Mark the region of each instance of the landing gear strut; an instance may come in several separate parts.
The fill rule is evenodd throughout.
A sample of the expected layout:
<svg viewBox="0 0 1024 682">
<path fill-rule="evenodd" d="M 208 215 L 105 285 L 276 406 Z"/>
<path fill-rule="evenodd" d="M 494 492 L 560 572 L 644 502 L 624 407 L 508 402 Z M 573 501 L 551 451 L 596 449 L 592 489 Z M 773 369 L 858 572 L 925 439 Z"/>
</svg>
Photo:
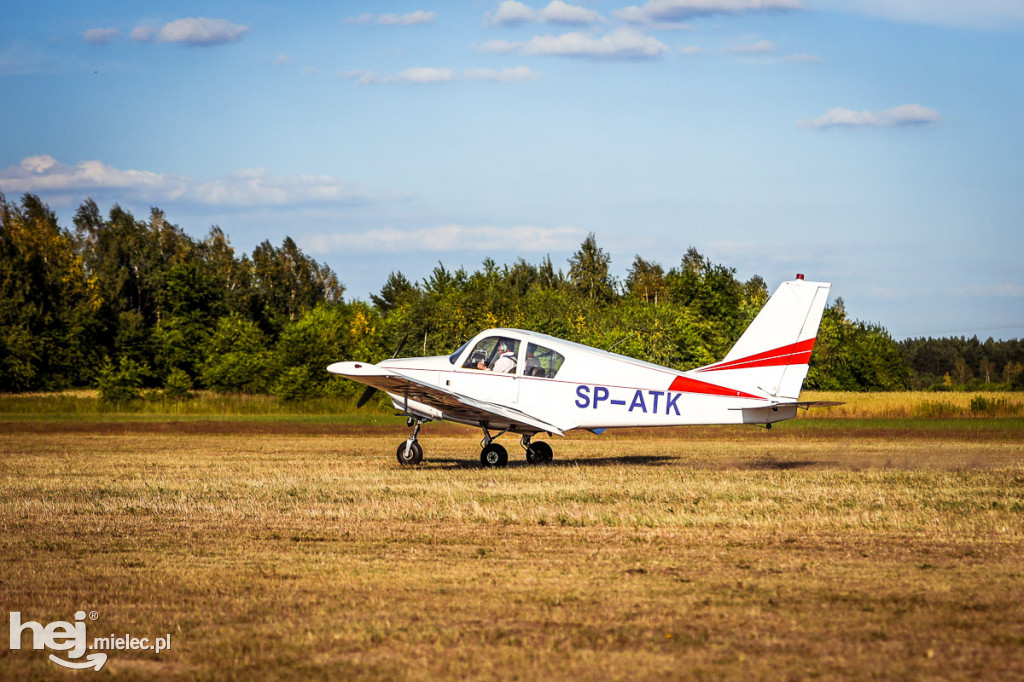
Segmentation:
<svg viewBox="0 0 1024 682">
<path fill-rule="evenodd" d="M 406 424 L 411 427 L 415 425 L 414 430 L 410 438 L 399 445 L 396 454 L 398 462 L 403 465 L 414 465 L 418 464 L 422 461 L 423 451 L 417 440 L 420 429 L 423 424 L 431 420 L 424 418 L 419 418 L 409 417 Z"/>
<path fill-rule="evenodd" d="M 506 449 L 501 445 L 495 442 L 494 439 L 505 433 L 506 429 L 491 437 L 487 428 L 483 427 L 484 437 L 481 443 L 482 449 L 480 458 L 482 466 L 486 468 L 506 467 L 508 460 L 508 454 Z"/>
<path fill-rule="evenodd" d="M 543 441 L 532 442 L 530 435 L 524 435 L 521 440 L 520 443 L 526 452 L 526 459 L 529 464 L 537 464 L 553 461 L 553 451 L 550 445 Z"/>
</svg>

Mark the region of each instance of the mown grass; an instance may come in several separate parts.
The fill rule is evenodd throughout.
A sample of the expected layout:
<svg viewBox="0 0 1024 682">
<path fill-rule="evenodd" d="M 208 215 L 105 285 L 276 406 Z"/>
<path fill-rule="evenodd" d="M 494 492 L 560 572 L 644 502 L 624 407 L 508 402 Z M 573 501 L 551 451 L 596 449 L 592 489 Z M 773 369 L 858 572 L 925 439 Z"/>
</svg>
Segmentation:
<svg viewBox="0 0 1024 682">
<path fill-rule="evenodd" d="M 392 407 L 375 400 L 357 410 L 353 399 L 345 397 L 311 399 L 289 402 L 267 395 L 221 395 L 206 391 L 196 391 L 190 399 L 172 400 L 157 397 L 124 405 L 104 403 L 94 390 L 76 390 L 56 393 L 0 394 L 0 420 L 47 419 L 56 420 L 83 419 L 137 420 L 207 418 L 241 420 L 250 418 L 292 420 L 300 418 L 339 417 L 350 423 L 367 423 L 393 413 Z M 799 412 L 802 419 L 889 419 L 1008 418 L 1024 417 L 1024 393 L 916 392 L 869 393 L 807 391 L 801 394 L 801 400 L 842 401 L 844 405 Z"/>
<path fill-rule="evenodd" d="M 479 468 L 475 432 L 427 427 L 421 437 L 428 461 L 418 468 L 400 468 L 393 456 L 405 428 L 255 434 L 244 421 L 215 433 L 191 431 L 186 424 L 148 432 L 145 423 L 111 424 L 100 418 L 89 431 L 57 420 L 34 432 L 10 422 L 0 438 L 0 604 L 45 623 L 82 609 L 100 614 L 89 635 L 123 631 L 140 637 L 172 633 L 173 648 L 165 653 L 111 652 L 106 670 L 124 678 L 596 679 L 1021 678 L 1024 674 L 1024 430 L 1021 420 L 960 420 L 1004 424 L 1011 438 L 981 439 L 964 430 L 932 436 L 933 420 L 879 435 L 849 418 L 843 435 L 806 429 L 679 429 L 674 437 L 642 430 L 553 441 L 557 460 L 548 466 L 527 466 L 511 440 L 512 466 L 502 471 Z M 0 637 L 0 678 L 52 678 L 57 668 L 40 651 L 9 651 Z"/>
</svg>

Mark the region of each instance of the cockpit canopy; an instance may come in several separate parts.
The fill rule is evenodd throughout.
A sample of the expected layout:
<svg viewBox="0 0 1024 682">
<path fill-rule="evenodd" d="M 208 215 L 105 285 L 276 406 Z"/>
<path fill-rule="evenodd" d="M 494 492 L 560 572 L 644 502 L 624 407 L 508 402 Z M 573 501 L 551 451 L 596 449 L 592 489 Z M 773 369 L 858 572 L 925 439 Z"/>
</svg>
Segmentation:
<svg viewBox="0 0 1024 682">
<path fill-rule="evenodd" d="M 545 378 L 554 378 L 564 362 L 564 356 L 558 352 L 530 341 L 523 343 L 520 339 L 496 333 L 482 337 L 473 345 L 472 350 L 466 352 L 472 340 L 464 344 L 449 357 L 450 363 L 465 369 L 515 374 L 522 376 Z"/>
</svg>

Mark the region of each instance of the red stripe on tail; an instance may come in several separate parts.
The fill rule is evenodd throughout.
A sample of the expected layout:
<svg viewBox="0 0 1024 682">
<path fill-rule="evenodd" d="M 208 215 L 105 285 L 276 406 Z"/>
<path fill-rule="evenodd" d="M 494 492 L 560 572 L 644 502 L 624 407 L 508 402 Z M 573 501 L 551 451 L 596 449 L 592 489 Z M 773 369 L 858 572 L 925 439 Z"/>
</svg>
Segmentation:
<svg viewBox="0 0 1024 682">
<path fill-rule="evenodd" d="M 811 338 L 806 340 L 776 349 L 760 353 L 743 358 L 708 366 L 697 371 L 702 372 L 774 366 L 782 366 L 794 364 L 808 364 L 816 338 Z"/>
</svg>

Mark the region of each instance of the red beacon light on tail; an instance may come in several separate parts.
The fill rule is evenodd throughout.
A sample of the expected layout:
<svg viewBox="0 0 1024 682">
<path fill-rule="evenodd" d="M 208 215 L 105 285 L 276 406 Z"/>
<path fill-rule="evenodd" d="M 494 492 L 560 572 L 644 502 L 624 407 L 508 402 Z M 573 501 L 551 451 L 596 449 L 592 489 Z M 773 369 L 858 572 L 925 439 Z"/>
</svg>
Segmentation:
<svg viewBox="0 0 1024 682">
<path fill-rule="evenodd" d="M 796 279 L 799 280 L 804 280 L 804 274 L 800 273 L 799 272 L 796 276 Z"/>
</svg>

